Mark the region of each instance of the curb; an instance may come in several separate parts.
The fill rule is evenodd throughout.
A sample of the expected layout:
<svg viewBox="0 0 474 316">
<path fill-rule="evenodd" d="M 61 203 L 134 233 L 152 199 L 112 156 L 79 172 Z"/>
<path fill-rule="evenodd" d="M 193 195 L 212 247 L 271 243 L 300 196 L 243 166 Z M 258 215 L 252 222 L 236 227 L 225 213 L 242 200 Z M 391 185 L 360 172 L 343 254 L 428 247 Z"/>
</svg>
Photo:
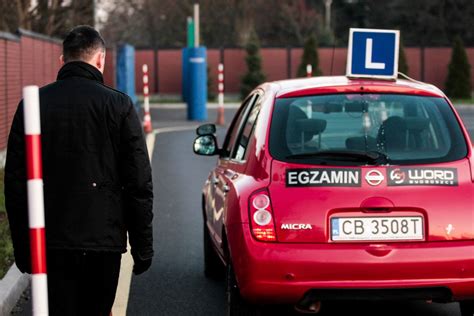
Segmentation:
<svg viewBox="0 0 474 316">
<path fill-rule="evenodd" d="M 9 315 L 12 310 L 16 305 L 20 297 L 30 283 L 30 275 L 21 273 L 17 267 L 14 263 L 10 268 L 6 275 L 0 281 L 0 315 Z"/>
</svg>

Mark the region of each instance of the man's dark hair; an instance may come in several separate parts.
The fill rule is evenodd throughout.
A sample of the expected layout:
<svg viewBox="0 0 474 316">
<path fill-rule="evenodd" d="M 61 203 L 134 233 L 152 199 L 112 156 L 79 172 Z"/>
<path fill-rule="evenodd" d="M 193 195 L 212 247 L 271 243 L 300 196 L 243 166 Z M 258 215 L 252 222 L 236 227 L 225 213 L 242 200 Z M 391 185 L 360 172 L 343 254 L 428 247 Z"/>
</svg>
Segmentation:
<svg viewBox="0 0 474 316">
<path fill-rule="evenodd" d="M 105 51 L 105 42 L 97 30 L 92 27 L 86 25 L 82 25 L 74 28 L 70 31 L 66 37 L 63 42 L 63 54 L 64 62 L 75 61 L 80 60 L 85 61 L 89 60 L 98 49 Z"/>
</svg>

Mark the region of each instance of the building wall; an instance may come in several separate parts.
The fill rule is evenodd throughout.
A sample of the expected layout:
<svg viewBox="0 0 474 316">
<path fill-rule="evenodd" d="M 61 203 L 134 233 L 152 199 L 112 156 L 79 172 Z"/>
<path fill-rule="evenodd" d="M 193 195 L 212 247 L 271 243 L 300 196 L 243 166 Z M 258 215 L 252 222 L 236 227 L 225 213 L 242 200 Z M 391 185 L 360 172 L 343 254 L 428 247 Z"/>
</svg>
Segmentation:
<svg viewBox="0 0 474 316">
<path fill-rule="evenodd" d="M 30 32 L 21 31 L 19 36 L 0 32 L 0 152 L 6 148 L 8 134 L 12 120 L 21 96 L 21 90 L 23 86 L 32 84 L 42 86 L 54 81 L 60 67 L 59 58 L 61 51 L 61 41 Z M 150 93 L 175 94 L 181 94 L 182 60 L 182 49 L 163 49 L 155 51 L 148 49 L 136 50 L 135 69 L 136 93 L 141 94 L 143 90 L 142 73 L 142 66 L 145 62 L 149 67 Z M 411 47 L 405 49 L 409 68 L 408 75 L 418 80 L 423 80 L 444 89 L 448 66 L 451 56 L 451 48 L 422 48 Z M 246 71 L 245 50 L 240 48 L 228 48 L 226 49 L 208 49 L 208 64 L 212 90 L 217 90 L 217 66 L 220 62 L 224 62 L 225 88 L 226 93 L 239 93 L 241 79 Z M 301 48 L 262 48 L 261 53 L 263 71 L 268 81 L 278 80 L 296 77 L 297 70 L 300 63 L 303 52 Z M 347 48 L 319 48 L 319 66 L 323 75 L 345 75 Z M 115 68 L 116 52 L 114 48 L 107 49 L 104 76 L 105 84 L 115 88 Z M 474 48 L 466 48 L 470 64 L 474 67 Z M 474 71 L 471 71 L 473 88 L 474 91 Z"/>
<path fill-rule="evenodd" d="M 448 66 L 451 56 L 451 48 L 428 48 L 422 49 L 414 47 L 404 48 L 409 69 L 408 75 L 416 79 L 431 83 L 442 89 L 444 88 L 448 70 Z M 262 69 L 267 81 L 295 78 L 300 64 L 303 51 L 302 48 L 261 48 Z M 241 78 L 246 73 L 245 50 L 240 48 L 227 48 L 222 53 L 217 49 L 208 49 L 208 64 L 211 77 L 215 81 L 217 77 L 217 65 L 223 58 L 225 81 L 225 93 L 239 93 Z M 175 94 L 181 94 L 181 72 L 182 54 L 180 49 L 157 50 L 158 60 L 158 90 L 150 85 L 152 93 Z M 346 71 L 347 48 L 320 48 L 318 52 L 319 58 L 319 67 L 323 75 L 344 75 Z M 139 94 L 142 90 L 141 67 L 142 63 L 153 63 L 153 50 L 136 50 L 136 69 L 140 70 L 137 74 L 136 87 Z M 466 48 L 470 64 L 474 67 L 474 48 Z M 151 80 L 154 80 L 154 69 L 149 67 Z M 474 71 L 471 71 L 473 87 L 474 91 Z M 216 84 L 212 81 L 212 87 L 216 88 Z M 424 74 L 421 73 L 424 68 Z"/>
<path fill-rule="evenodd" d="M 0 33 L 0 152 L 6 148 L 8 135 L 13 117 L 16 111 L 18 104 L 22 97 L 22 87 L 26 85 L 35 85 L 42 86 L 54 81 L 60 66 L 59 61 L 61 46 L 59 41 L 30 33 L 22 33 L 18 36 L 7 33 Z"/>
<path fill-rule="evenodd" d="M 19 35 L 0 32 L 0 166 L 4 157 L 2 151 L 6 148 L 8 136 L 12 120 L 17 108 L 18 104 L 22 97 L 22 87 L 28 85 L 34 85 L 43 86 L 55 81 L 58 72 L 60 68 L 60 62 L 59 58 L 62 52 L 62 46 L 59 40 L 26 31 L 20 31 Z M 115 86 L 115 49 L 108 49 L 106 56 L 106 68 L 104 72 L 104 80 L 107 85 Z"/>
</svg>

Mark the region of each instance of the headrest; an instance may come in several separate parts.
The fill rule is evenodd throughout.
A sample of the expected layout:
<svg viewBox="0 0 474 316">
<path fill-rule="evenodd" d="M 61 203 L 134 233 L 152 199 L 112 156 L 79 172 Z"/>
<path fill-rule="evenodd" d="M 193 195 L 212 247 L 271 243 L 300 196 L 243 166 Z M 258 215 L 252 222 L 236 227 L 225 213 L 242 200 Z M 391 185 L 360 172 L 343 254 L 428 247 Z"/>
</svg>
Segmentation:
<svg viewBox="0 0 474 316">
<path fill-rule="evenodd" d="M 429 119 L 425 118 L 415 117 L 408 117 L 406 118 L 405 119 L 406 125 L 408 130 L 420 131 L 424 130 L 428 128 L 430 122 Z"/>
<path fill-rule="evenodd" d="M 295 126 L 298 131 L 310 134 L 315 135 L 322 133 L 326 128 L 327 122 L 326 120 L 318 119 L 299 119 L 295 121 Z"/>
<path fill-rule="evenodd" d="M 398 130 L 404 130 L 404 132 L 407 128 L 407 127 L 405 119 L 399 116 L 391 116 L 382 123 L 381 127 L 382 131 L 383 129 Z"/>
</svg>

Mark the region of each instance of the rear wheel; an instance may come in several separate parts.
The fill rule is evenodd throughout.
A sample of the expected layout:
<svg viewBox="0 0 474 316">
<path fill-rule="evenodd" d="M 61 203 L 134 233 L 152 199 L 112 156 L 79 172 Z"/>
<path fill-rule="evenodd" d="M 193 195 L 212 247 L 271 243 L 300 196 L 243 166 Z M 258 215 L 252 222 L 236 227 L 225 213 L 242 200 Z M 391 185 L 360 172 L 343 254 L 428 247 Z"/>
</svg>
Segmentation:
<svg viewBox="0 0 474 316">
<path fill-rule="evenodd" d="M 238 287 L 232 265 L 228 262 L 227 271 L 226 281 L 227 301 L 227 316 L 255 316 L 260 315 L 258 307 L 245 301 L 240 295 L 240 291 Z"/>
<path fill-rule="evenodd" d="M 222 279 L 224 275 L 224 266 L 214 248 L 206 223 L 204 223 L 203 231 L 204 255 L 204 273 L 207 278 Z"/>
<path fill-rule="evenodd" d="M 473 316 L 474 314 L 474 301 L 461 301 L 460 304 L 461 316 Z"/>
</svg>

